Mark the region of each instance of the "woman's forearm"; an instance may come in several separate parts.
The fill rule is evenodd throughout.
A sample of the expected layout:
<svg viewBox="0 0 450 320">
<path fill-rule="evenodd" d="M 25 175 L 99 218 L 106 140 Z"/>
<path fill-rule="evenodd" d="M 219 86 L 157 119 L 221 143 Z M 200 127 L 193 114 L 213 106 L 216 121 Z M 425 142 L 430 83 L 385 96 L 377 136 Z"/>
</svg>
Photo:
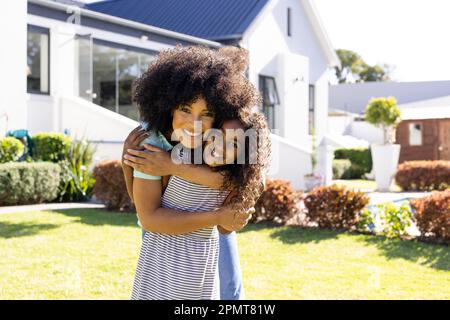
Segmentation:
<svg viewBox="0 0 450 320">
<path fill-rule="evenodd" d="M 188 212 L 180 211 L 168 208 L 158 208 L 150 212 L 143 212 L 138 209 L 137 211 L 140 222 L 144 230 L 149 231 L 167 234 L 176 235 L 188 233 L 201 229 L 218 225 L 220 222 L 220 215 L 218 211 L 196 212 Z"/>
<path fill-rule="evenodd" d="M 181 165 L 174 165 L 174 170 L 173 174 L 181 177 L 186 180 L 195 183 L 213 188 L 218 189 L 223 185 L 223 181 L 224 177 L 220 172 L 216 172 L 212 171 L 210 167 L 203 165 L 179 164 Z"/>
<path fill-rule="evenodd" d="M 132 202 L 134 202 L 133 193 L 133 168 L 127 165 L 123 164 L 122 163 L 122 168 L 126 185 L 127 192 Z"/>
</svg>

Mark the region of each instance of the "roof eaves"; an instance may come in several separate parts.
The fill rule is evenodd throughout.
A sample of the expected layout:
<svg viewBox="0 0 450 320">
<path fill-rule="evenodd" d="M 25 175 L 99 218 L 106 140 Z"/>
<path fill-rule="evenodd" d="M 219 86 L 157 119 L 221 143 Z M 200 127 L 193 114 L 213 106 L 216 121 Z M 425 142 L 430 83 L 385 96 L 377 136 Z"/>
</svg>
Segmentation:
<svg viewBox="0 0 450 320">
<path fill-rule="evenodd" d="M 106 14 L 101 13 L 87 9 L 79 8 L 80 12 L 82 16 L 90 17 L 96 19 L 133 28 L 155 33 L 165 36 L 182 40 L 195 43 L 204 44 L 213 47 L 221 47 L 223 44 L 213 41 L 193 36 L 152 26 L 145 24 L 129 20 Z M 66 9 L 72 6 L 48 0 L 28 0 L 28 2 L 44 6 L 58 10 L 66 11 Z"/>
</svg>

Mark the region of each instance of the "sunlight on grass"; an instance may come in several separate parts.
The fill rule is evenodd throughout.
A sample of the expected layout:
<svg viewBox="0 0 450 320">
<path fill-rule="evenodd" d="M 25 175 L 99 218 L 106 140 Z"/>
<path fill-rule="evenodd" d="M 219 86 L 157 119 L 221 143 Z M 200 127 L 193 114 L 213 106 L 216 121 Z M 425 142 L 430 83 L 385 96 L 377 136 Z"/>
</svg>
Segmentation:
<svg viewBox="0 0 450 320">
<path fill-rule="evenodd" d="M 450 252 L 448 247 L 414 242 L 409 242 L 322 230 L 306 230 L 293 227 L 275 227 L 262 224 L 249 226 L 238 234 L 239 250 L 244 278 L 244 286 L 247 299 L 441 299 L 450 299 Z M 74 209 L 54 211 L 1 214 L 0 219 L 0 299 L 129 299 L 140 245 L 140 231 L 136 225 L 136 216 L 97 209 Z"/>
</svg>

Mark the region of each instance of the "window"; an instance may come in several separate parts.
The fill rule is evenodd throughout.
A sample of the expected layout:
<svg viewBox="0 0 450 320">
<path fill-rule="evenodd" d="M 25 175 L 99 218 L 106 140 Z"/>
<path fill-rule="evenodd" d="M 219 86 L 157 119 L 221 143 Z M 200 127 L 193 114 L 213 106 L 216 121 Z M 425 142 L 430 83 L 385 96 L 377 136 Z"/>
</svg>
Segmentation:
<svg viewBox="0 0 450 320">
<path fill-rule="evenodd" d="M 287 35 L 290 36 L 291 36 L 291 8 L 287 8 Z"/>
<path fill-rule="evenodd" d="M 422 145 L 422 124 L 418 123 L 409 123 L 408 127 L 409 135 L 409 145 L 411 146 L 415 146 Z"/>
<path fill-rule="evenodd" d="M 263 100 L 262 111 L 265 116 L 268 123 L 270 129 L 274 129 L 275 125 L 275 115 L 274 106 L 280 103 L 275 81 L 275 78 L 266 76 L 259 75 L 259 89 L 261 93 Z"/>
<path fill-rule="evenodd" d="M 308 114 L 309 122 L 308 131 L 310 135 L 313 133 L 313 129 L 315 128 L 315 123 L 314 119 L 315 115 L 315 86 L 313 85 L 309 85 L 309 100 Z"/>
<path fill-rule="evenodd" d="M 110 110 L 121 114 L 135 120 L 139 120 L 138 109 L 132 104 L 131 89 L 133 81 L 143 73 L 147 69 L 149 64 L 155 59 L 156 55 L 148 52 L 142 52 L 137 48 L 123 47 L 103 42 L 95 39 L 92 48 L 92 76 L 93 102 Z"/>
<path fill-rule="evenodd" d="M 32 93 L 45 94 L 49 94 L 49 73 L 49 30 L 44 28 L 28 25 L 27 40 L 27 92 Z"/>
</svg>

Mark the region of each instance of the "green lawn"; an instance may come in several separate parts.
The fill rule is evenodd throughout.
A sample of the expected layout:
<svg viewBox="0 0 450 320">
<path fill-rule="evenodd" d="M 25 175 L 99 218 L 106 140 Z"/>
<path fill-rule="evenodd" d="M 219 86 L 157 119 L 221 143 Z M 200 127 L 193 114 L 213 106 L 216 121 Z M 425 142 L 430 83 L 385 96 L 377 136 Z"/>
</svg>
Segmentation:
<svg viewBox="0 0 450 320">
<path fill-rule="evenodd" d="M 251 225 L 239 234 L 239 247 L 247 299 L 414 299 L 450 299 L 450 251 L 448 247 L 421 243 L 391 240 L 376 237 L 319 230 L 308 230 L 292 227 L 273 227 L 266 225 Z M 0 299 L 129 299 L 140 242 L 140 231 L 136 226 L 136 217 L 97 209 L 87 210 L 69 210 L 7 214 L 0 214 Z"/>
</svg>

